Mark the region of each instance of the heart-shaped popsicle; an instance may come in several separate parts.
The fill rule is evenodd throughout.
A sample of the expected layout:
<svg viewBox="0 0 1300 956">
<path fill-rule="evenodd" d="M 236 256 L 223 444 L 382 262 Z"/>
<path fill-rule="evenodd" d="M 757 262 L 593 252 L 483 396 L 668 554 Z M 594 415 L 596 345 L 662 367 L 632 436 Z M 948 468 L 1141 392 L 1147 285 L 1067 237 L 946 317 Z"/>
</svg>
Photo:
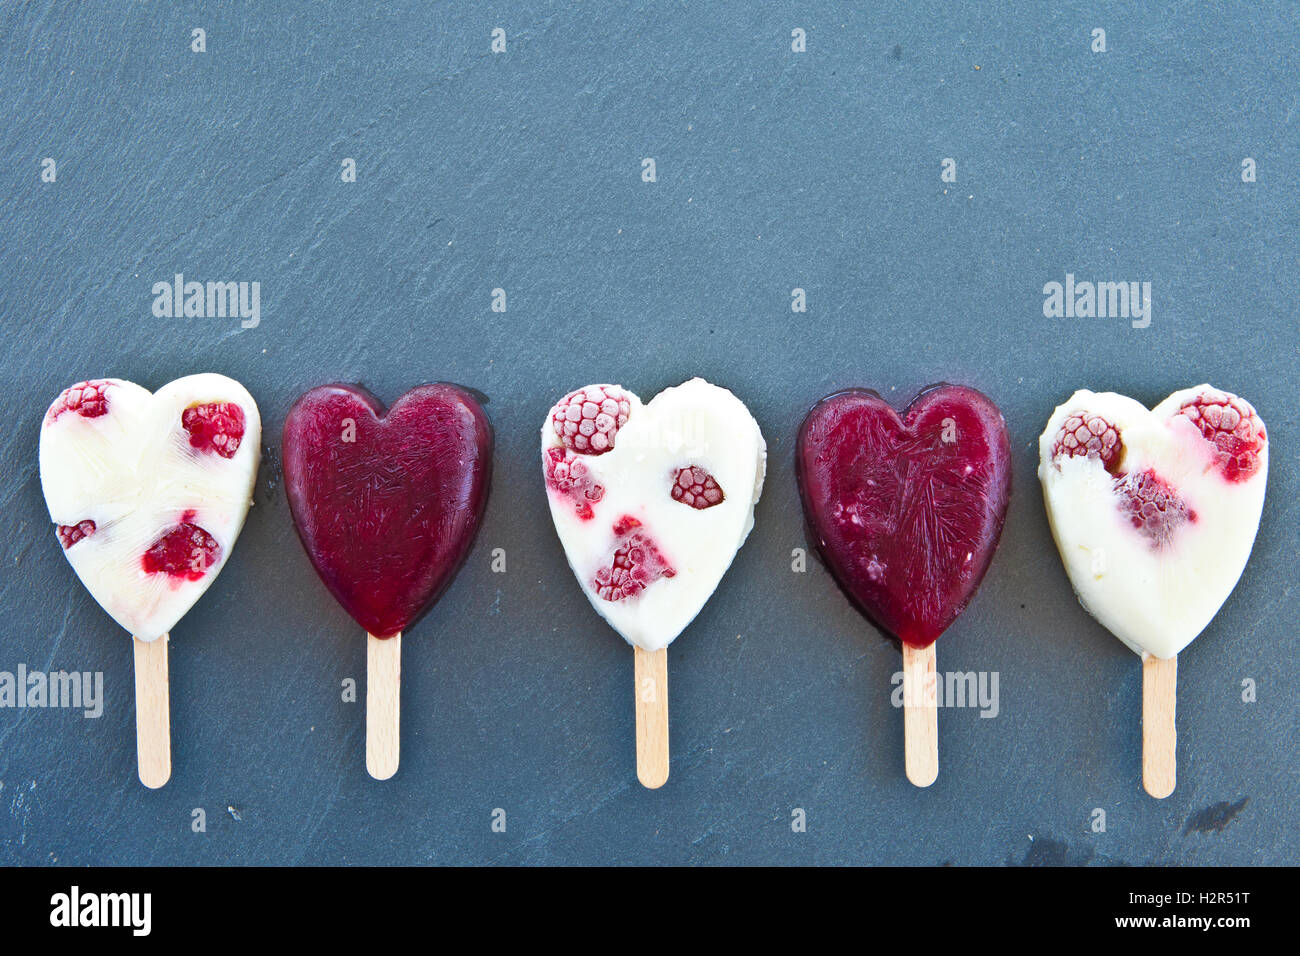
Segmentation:
<svg viewBox="0 0 1300 956">
<path fill-rule="evenodd" d="M 367 633 L 367 769 L 378 780 L 395 774 L 399 759 L 401 635 L 436 602 L 465 561 L 485 511 L 491 469 L 492 431 L 485 413 L 473 396 L 453 384 L 421 385 L 405 393 L 386 412 L 380 400 L 357 385 L 326 385 L 308 391 L 293 404 L 283 428 L 283 462 L 286 491 L 294 523 L 309 558 L 328 590 Z"/>
<path fill-rule="evenodd" d="M 904 659 L 905 751 L 908 780 L 926 787 L 938 777 L 934 642 L 965 608 L 981 581 L 997 547 L 1010 494 L 1011 471 L 1009 441 L 1003 416 L 991 400 L 972 388 L 943 384 L 924 389 L 900 415 L 876 392 L 859 388 L 824 397 L 808 414 L 799 432 L 795 463 L 805 514 L 817 547 L 837 581 L 860 610 L 902 644 Z"/>
<path fill-rule="evenodd" d="M 135 639 L 138 771 L 143 784 L 155 789 L 170 777 L 168 633 L 214 581 L 230 554 L 250 506 L 260 453 L 260 418 L 254 399 L 237 381 L 212 373 L 179 378 L 154 393 L 120 378 L 85 381 L 64 390 L 46 412 L 41 429 L 39 456 L 43 494 L 66 558 L 96 601 Z"/>
<path fill-rule="evenodd" d="M 697 378 L 662 392 L 644 406 L 635 395 L 618 385 L 594 385 L 569 393 L 550 410 L 541 432 L 543 471 L 552 518 L 571 567 L 593 607 L 634 649 L 638 779 L 649 788 L 660 787 L 668 777 L 667 647 L 696 616 L 713 593 L 751 529 L 765 474 L 766 446 L 759 427 L 743 403 L 729 391 Z"/>
<path fill-rule="evenodd" d="M 1151 410 L 1124 395 L 1079 390 L 1054 411 L 1040 439 L 1040 478 L 1051 528 L 1072 586 L 1085 609 L 1143 659 L 1143 781 L 1148 793 L 1160 799 L 1170 794 L 1176 782 L 1175 713 L 1177 654 L 1204 630 L 1234 588 L 1249 558 L 1261 515 L 1267 481 L 1268 442 L 1264 424 L 1249 402 L 1205 384 L 1176 392 Z"/>
</svg>

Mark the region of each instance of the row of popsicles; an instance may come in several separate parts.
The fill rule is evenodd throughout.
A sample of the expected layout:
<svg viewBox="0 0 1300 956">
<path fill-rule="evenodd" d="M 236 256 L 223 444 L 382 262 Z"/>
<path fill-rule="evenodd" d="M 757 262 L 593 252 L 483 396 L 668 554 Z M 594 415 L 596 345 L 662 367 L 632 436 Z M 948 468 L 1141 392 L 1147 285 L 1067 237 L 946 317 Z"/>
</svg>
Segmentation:
<svg viewBox="0 0 1300 956">
<path fill-rule="evenodd" d="M 1269 446 L 1262 419 L 1247 401 L 1204 384 L 1176 392 L 1152 410 L 1123 395 L 1079 390 L 1053 412 L 1040 439 L 1039 475 L 1052 531 L 1071 583 L 1085 608 L 1144 660 L 1143 780 L 1151 795 L 1165 797 L 1174 788 L 1174 709 L 1177 654 L 1207 626 L 1238 581 L 1252 549 L 1265 495 Z M 620 385 L 593 385 L 568 393 L 552 407 L 541 430 L 542 467 L 552 518 L 575 577 L 595 610 L 634 648 L 637 769 L 642 784 L 657 788 L 668 779 L 667 647 L 707 603 L 751 530 L 765 475 L 766 444 L 755 418 L 732 392 L 696 378 L 644 402 Z M 135 638 L 139 775 L 146 786 L 159 787 L 170 777 L 167 637 L 227 561 L 250 506 L 261 446 L 259 409 L 242 385 L 219 374 L 178 378 L 155 393 L 118 378 L 82 382 L 63 391 L 46 412 L 40 435 L 40 474 L 48 509 L 65 556 L 94 599 Z M 905 767 L 910 781 L 926 787 L 938 776 L 935 642 L 969 603 L 996 551 L 1011 488 L 1010 444 L 1004 418 L 990 398 L 969 387 L 943 384 L 925 389 L 900 413 L 873 391 L 854 388 L 825 397 L 804 418 L 795 448 L 798 483 L 811 538 L 845 593 L 873 623 L 898 640 L 903 651 Z M 367 634 L 367 768 L 379 780 L 396 772 L 399 754 L 400 637 L 439 599 L 466 557 L 487 506 L 493 434 L 485 411 L 468 391 L 447 383 L 414 387 L 388 408 L 360 386 L 326 385 L 300 396 L 284 422 L 282 450 L 285 486 L 297 534 L 325 586 Z"/>
</svg>

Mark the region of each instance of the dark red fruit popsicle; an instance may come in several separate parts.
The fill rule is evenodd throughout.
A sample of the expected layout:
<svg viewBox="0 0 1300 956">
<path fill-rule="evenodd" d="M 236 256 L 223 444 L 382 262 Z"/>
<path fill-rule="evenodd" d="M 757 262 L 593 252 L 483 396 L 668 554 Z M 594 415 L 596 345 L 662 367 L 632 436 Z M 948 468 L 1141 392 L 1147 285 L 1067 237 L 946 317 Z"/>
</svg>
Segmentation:
<svg viewBox="0 0 1300 956">
<path fill-rule="evenodd" d="M 1008 503 L 1011 475 L 1009 440 L 1004 419 L 993 401 L 972 388 L 943 384 L 924 389 L 900 415 L 877 392 L 856 388 L 825 397 L 808 413 L 798 436 L 796 464 L 805 515 L 820 552 L 844 591 L 873 622 L 906 645 L 921 649 L 933 643 L 964 609 L 981 581 L 996 549 Z"/>
<path fill-rule="evenodd" d="M 404 394 L 386 412 L 379 400 L 360 386 L 328 385 L 312 389 L 297 400 L 285 421 L 283 436 L 283 465 L 287 495 L 298 534 L 321 579 L 346 611 L 372 636 L 389 637 L 409 628 L 442 595 L 466 557 L 485 510 L 490 476 L 492 433 L 487 417 L 475 398 L 456 386 L 442 383 L 418 386 Z"/>
</svg>

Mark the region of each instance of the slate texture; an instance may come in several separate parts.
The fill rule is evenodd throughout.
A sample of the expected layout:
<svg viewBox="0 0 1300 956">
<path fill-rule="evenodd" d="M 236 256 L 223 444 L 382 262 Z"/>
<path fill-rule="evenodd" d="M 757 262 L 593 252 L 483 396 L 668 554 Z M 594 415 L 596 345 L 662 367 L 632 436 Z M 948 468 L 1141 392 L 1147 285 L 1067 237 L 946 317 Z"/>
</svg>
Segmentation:
<svg viewBox="0 0 1300 956">
<path fill-rule="evenodd" d="M 0 863 L 1300 864 L 1297 644 L 1297 299 L 1300 33 L 1291 3 L 1163 5 L 907 3 L 892 13 L 844 3 L 776 4 L 65 3 L 0 3 L 0 361 L 7 390 L 0 448 L 0 668 L 103 671 L 108 699 L 98 720 L 65 710 L 0 710 Z M 1274 452 L 1262 530 L 1243 580 L 1211 626 L 1180 658 L 1178 791 L 1157 803 L 1139 787 L 1140 663 L 1077 606 L 1052 545 L 1035 476 L 1036 436 L 1054 407 L 1078 386 L 1124 391 L 1151 405 L 1177 388 L 1207 380 L 1252 399 L 1269 425 Z M 1001 549 L 974 604 L 939 643 L 939 669 L 999 673 L 1000 712 L 941 711 L 939 782 L 921 793 L 902 776 L 902 716 L 888 701 L 899 653 L 852 610 L 819 564 L 792 573 L 791 550 L 805 546 L 792 467 L 793 434 L 807 408 L 829 390 L 864 384 L 900 402 L 941 379 L 976 385 L 1001 404 L 1014 439 L 1015 488 Z M 255 507 L 227 570 L 175 631 L 171 660 L 175 775 L 152 793 L 135 780 L 130 642 L 79 587 L 47 526 L 35 456 L 41 414 L 60 389 L 77 379 L 113 374 L 151 387 L 206 369 L 238 377 L 259 400 L 268 436 Z M 550 403 L 571 387 L 608 379 L 648 397 L 695 374 L 732 388 L 750 406 L 770 442 L 770 475 L 753 534 L 710 604 L 670 651 L 673 772 L 663 791 L 644 792 L 633 777 L 632 654 L 582 600 L 548 520 L 535 438 Z M 340 701 L 341 681 L 364 678 L 364 640 L 316 580 L 291 528 L 277 464 L 279 429 L 290 402 L 308 386 L 360 380 L 387 401 L 424 380 L 450 380 L 484 392 L 497 437 L 494 490 L 483 532 L 459 580 L 405 642 L 402 770 L 386 784 L 364 774 L 364 704 Z M 1066 277 L 1153 283 L 1152 323 L 1043 317 L 1043 285 Z M 261 282 L 261 321 L 155 318 L 151 286 L 180 272 L 192 279 Z M 508 312 L 490 311 L 493 288 L 507 290 Z M 940 181 L 943 158 L 957 160 L 957 183 Z M 491 573 L 493 548 L 506 549 L 507 573 Z M 808 312 L 791 312 L 793 288 L 806 289 Z M 792 29 L 806 30 L 808 52 L 792 53 Z M 506 30 L 506 53 L 490 52 L 493 28 Z M 190 51 L 194 27 L 206 30 L 206 53 Z M 43 158 L 56 159 L 57 181 L 41 182 Z M 357 182 L 341 181 L 343 159 L 356 159 Z M 654 158 L 658 182 L 642 181 L 642 159 Z M 1257 161 L 1258 181 L 1242 182 L 1244 158 Z"/>
</svg>

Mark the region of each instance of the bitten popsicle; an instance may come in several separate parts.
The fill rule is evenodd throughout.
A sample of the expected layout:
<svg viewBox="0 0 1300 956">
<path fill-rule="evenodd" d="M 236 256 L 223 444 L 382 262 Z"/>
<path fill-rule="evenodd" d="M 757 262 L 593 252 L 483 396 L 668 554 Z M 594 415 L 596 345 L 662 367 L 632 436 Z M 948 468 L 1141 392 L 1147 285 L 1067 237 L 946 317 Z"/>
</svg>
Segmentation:
<svg viewBox="0 0 1300 956">
<path fill-rule="evenodd" d="M 138 774 L 144 785 L 155 789 L 166 783 L 171 773 L 168 661 L 169 632 L 213 582 L 228 559 L 251 503 L 260 453 L 260 417 L 254 400 L 242 385 L 226 376 L 208 373 L 179 378 L 154 393 L 125 380 L 108 378 L 81 382 L 63 391 L 46 412 L 41 429 L 39 455 L 41 482 L 48 510 L 67 560 L 96 601 L 134 638 Z"/>
<path fill-rule="evenodd" d="M 634 648 L 637 779 L 648 788 L 662 787 L 669 774 L 667 647 L 696 616 L 714 592 L 752 528 L 765 474 L 766 446 L 757 423 L 742 402 L 729 391 L 697 378 L 663 391 L 644 406 L 636 395 L 617 385 L 592 385 L 569 393 L 551 409 L 540 432 L 543 471 L 552 518 L 567 558 L 592 607 Z"/>
<path fill-rule="evenodd" d="M 475 398 L 458 386 L 440 383 L 413 387 L 386 410 L 380 400 L 358 385 L 325 385 L 306 392 L 291 408 L 283 429 L 283 463 L 286 491 L 298 535 L 318 575 L 339 603 L 367 633 L 367 770 L 376 779 L 389 779 L 398 769 L 400 753 L 400 638 L 442 595 L 467 557 L 485 511 L 491 470 L 492 432 L 487 416 Z"/>
<path fill-rule="evenodd" d="M 938 775 L 935 642 L 970 602 L 996 550 L 1009 500 L 1011 477 L 1009 441 L 1003 416 L 991 400 L 969 387 L 941 384 L 924 389 L 900 415 L 876 392 L 864 389 L 845 390 L 824 398 L 809 412 L 799 432 L 795 463 L 806 518 L 817 548 L 842 589 L 871 621 L 902 644 L 905 763 L 908 779 L 919 788 L 931 785 Z"/>
<path fill-rule="evenodd" d="M 1206 384 L 1175 392 L 1151 410 L 1125 395 L 1079 390 L 1055 410 L 1040 438 L 1040 477 L 1050 525 L 1071 583 L 1083 607 L 1143 660 L 1143 786 L 1156 799 L 1170 795 L 1176 784 L 1175 723 L 1177 655 L 1207 627 L 1238 582 L 1252 550 L 1263 507 L 1268 469 L 1268 439 L 1262 419 L 1247 401 Z"/>
</svg>

